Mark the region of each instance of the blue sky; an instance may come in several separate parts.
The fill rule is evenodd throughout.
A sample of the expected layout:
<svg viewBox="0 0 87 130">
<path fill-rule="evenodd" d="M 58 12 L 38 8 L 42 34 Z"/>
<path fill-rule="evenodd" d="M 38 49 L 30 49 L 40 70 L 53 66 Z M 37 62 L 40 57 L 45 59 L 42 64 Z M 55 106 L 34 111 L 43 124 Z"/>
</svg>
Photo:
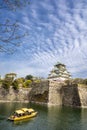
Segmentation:
<svg viewBox="0 0 87 130">
<path fill-rule="evenodd" d="M 21 31 L 27 30 L 29 32 L 29 36 L 23 39 L 22 38 L 22 43 L 21 47 L 18 47 L 15 53 L 11 55 L 4 53 L 0 53 L 0 75 L 4 76 L 7 73 L 13 72 L 17 73 L 19 77 L 21 76 L 25 76 L 29 74 L 31 74 L 35 76 L 43 77 L 47 77 L 49 73 L 53 67 L 53 65 L 57 63 L 58 61 L 66 65 L 69 72 L 71 73 L 72 77 L 77 77 L 86 78 L 87 76 L 87 1 L 85 0 L 31 0 L 30 3 L 27 7 L 20 10 L 20 9 L 16 11 L 8 11 L 4 9 L 3 8 L 3 12 L 1 15 L 1 20 L 4 22 L 6 18 L 8 18 L 14 22 L 15 19 L 19 22 L 21 29 Z"/>
</svg>

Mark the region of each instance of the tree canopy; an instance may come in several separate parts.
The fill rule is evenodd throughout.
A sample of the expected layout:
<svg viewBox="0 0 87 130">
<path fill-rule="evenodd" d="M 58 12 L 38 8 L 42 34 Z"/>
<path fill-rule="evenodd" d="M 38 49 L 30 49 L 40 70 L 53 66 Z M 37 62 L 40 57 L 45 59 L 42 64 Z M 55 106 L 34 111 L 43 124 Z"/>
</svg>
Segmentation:
<svg viewBox="0 0 87 130">
<path fill-rule="evenodd" d="M 0 20 L 0 52 L 10 53 L 14 53 L 14 52 L 16 49 L 17 48 L 22 44 L 22 38 L 28 35 L 28 33 L 25 29 L 25 33 L 24 31 L 20 33 L 21 27 L 17 20 L 18 19 L 14 19 L 14 20 L 8 17 L 8 18 L 3 17 L 4 13 L 3 9 L 4 10 L 10 12 L 17 13 L 17 10 L 22 8 L 28 5 L 29 4 L 29 0 L 0 0 L 0 14 L 2 14 L 1 17 L 2 20 Z"/>
<path fill-rule="evenodd" d="M 33 78 L 33 76 L 32 75 L 28 75 L 24 78 L 27 80 L 32 80 Z"/>
</svg>

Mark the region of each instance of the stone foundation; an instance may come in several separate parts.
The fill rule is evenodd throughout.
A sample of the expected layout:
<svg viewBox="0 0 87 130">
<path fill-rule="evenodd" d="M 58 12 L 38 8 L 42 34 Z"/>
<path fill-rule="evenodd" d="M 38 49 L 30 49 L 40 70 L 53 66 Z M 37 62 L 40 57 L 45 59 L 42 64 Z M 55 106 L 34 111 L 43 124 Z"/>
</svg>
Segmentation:
<svg viewBox="0 0 87 130">
<path fill-rule="evenodd" d="M 48 105 L 62 105 L 62 84 L 60 83 L 58 83 L 54 81 L 49 81 L 49 90 L 48 101 Z"/>
<path fill-rule="evenodd" d="M 87 107 L 87 87 L 86 85 L 82 85 L 70 84 L 66 85 L 63 81 L 62 83 L 55 81 L 51 81 L 46 80 L 42 81 L 43 82 L 32 84 L 34 85 L 30 88 L 20 88 L 19 90 L 15 90 L 11 88 L 9 90 L 5 90 L 5 89 L 0 87 L 0 102 L 8 102 L 6 101 L 13 102 L 31 102 L 43 104 L 52 105 L 61 105 L 65 106 L 82 107 Z"/>
<path fill-rule="evenodd" d="M 5 88 L 0 88 L 0 102 L 29 102 L 29 93 L 31 90 L 31 88 L 25 89 L 27 88 L 21 88 L 17 90 L 15 90 L 11 88 L 8 90 L 3 89 Z"/>
</svg>

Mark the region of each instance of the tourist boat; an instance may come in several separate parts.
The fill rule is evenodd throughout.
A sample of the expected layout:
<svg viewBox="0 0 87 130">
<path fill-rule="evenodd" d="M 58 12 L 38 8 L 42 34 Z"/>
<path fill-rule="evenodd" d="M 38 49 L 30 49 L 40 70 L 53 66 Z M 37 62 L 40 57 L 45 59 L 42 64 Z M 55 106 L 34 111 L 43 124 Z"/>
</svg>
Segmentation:
<svg viewBox="0 0 87 130">
<path fill-rule="evenodd" d="M 18 121 L 22 120 L 29 119 L 36 116 L 37 114 L 37 113 L 34 109 L 30 108 L 29 109 L 27 108 L 23 108 L 19 110 L 16 110 L 14 113 L 14 114 L 9 117 L 8 120 L 14 121 Z"/>
</svg>

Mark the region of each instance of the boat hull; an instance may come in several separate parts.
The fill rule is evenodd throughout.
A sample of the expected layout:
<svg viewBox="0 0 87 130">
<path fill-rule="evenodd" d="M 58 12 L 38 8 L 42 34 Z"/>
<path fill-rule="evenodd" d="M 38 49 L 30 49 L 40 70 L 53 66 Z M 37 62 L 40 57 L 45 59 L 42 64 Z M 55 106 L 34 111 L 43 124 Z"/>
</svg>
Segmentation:
<svg viewBox="0 0 87 130">
<path fill-rule="evenodd" d="M 8 119 L 8 120 L 13 121 L 18 121 L 28 119 L 35 117 L 37 114 L 37 112 L 35 112 L 31 114 L 25 116 L 17 117 L 10 116 Z"/>
</svg>

